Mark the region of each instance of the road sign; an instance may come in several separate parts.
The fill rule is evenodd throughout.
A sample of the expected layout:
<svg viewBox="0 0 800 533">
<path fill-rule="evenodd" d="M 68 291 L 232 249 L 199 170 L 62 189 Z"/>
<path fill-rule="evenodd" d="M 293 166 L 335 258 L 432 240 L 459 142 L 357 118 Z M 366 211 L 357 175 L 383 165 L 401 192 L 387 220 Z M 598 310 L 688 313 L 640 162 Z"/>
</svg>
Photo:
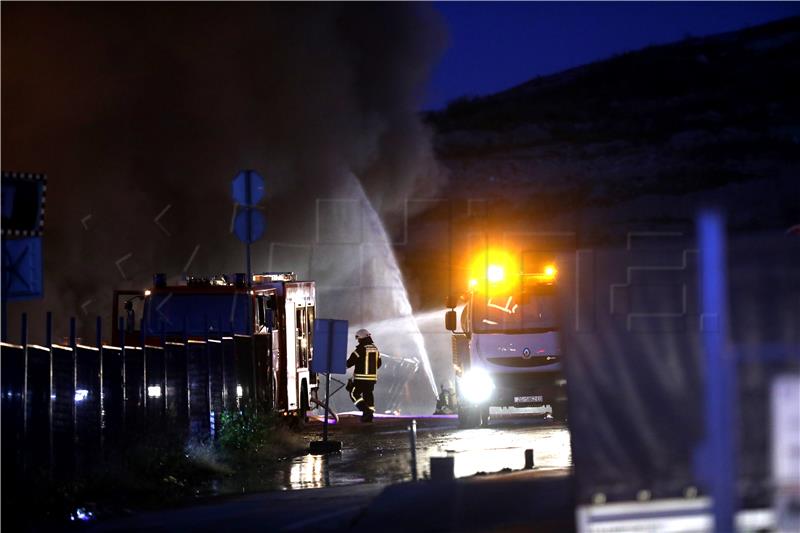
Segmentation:
<svg viewBox="0 0 800 533">
<path fill-rule="evenodd" d="M 234 200 L 239 204 L 248 206 L 257 204 L 264 196 L 265 183 L 263 178 L 256 171 L 250 170 L 241 170 L 232 181 L 232 195 Z"/>
<path fill-rule="evenodd" d="M 42 235 L 44 220 L 46 189 L 46 176 L 42 174 L 11 172 L 2 172 L 2 237 L 33 237 Z"/>
<path fill-rule="evenodd" d="M 348 334 L 348 320 L 321 319 L 317 318 L 314 323 L 314 356 L 312 360 L 312 371 L 318 373 L 327 373 L 342 374 L 346 373 L 347 346 Z"/>
<path fill-rule="evenodd" d="M 3 240 L 2 245 L 2 281 L 3 297 L 4 301 L 17 301 L 42 297 L 43 292 L 42 273 L 42 237 L 30 237 L 17 239 Z"/>
<path fill-rule="evenodd" d="M 241 241 L 245 243 L 247 278 L 247 285 L 251 287 L 252 279 L 251 256 L 251 244 L 263 235 L 265 227 L 265 222 L 263 214 L 253 208 L 264 196 L 264 179 L 256 172 L 252 170 L 241 170 L 232 181 L 232 194 L 234 201 L 239 205 L 244 207 L 239 211 L 234 221 L 234 232 Z M 248 306 L 248 323 L 252 323 Z"/>
<path fill-rule="evenodd" d="M 310 453 L 315 454 L 323 454 L 341 451 L 341 442 L 328 440 L 328 432 L 330 401 L 330 373 L 345 374 L 346 369 L 348 327 L 348 320 L 321 319 L 317 318 L 314 325 L 312 372 L 326 374 L 325 389 L 325 410 L 323 426 L 323 440 L 310 442 Z"/>
<path fill-rule="evenodd" d="M 265 219 L 263 214 L 259 211 L 255 209 L 242 208 L 236 216 L 234 223 L 234 231 L 238 238 L 244 243 L 249 244 L 259 239 L 263 234 L 265 230 Z"/>
</svg>

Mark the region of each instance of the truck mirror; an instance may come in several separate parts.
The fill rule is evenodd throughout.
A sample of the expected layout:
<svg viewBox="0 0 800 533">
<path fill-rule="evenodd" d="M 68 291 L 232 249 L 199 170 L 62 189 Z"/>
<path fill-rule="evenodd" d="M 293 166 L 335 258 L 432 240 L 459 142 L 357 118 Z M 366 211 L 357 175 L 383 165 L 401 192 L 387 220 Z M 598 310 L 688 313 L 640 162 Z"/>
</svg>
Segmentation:
<svg viewBox="0 0 800 533">
<path fill-rule="evenodd" d="M 450 331 L 455 332 L 457 325 L 457 320 L 456 311 L 451 309 L 451 310 L 447 311 L 445 315 L 445 328 Z"/>
<path fill-rule="evenodd" d="M 448 295 L 448 296 L 446 300 L 446 307 L 451 309 L 456 307 L 457 306 L 458 298 L 452 295 Z"/>
</svg>

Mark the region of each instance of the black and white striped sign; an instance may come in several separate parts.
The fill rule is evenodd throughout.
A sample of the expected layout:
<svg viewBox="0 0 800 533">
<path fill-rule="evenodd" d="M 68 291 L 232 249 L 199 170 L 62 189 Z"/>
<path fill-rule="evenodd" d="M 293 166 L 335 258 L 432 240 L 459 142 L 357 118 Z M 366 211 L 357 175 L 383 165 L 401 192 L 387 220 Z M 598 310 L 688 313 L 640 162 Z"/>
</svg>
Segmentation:
<svg viewBox="0 0 800 533">
<path fill-rule="evenodd" d="M 46 174 L 2 171 L 2 224 L 1 231 L 3 237 L 37 237 L 43 234 L 45 214 L 47 179 Z"/>
</svg>

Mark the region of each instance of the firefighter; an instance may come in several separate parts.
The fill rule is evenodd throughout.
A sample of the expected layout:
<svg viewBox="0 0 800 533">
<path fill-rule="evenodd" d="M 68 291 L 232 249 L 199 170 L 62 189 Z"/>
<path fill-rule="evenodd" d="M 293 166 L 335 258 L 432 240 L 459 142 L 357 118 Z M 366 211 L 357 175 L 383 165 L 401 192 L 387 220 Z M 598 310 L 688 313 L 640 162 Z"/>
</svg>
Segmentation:
<svg viewBox="0 0 800 533">
<path fill-rule="evenodd" d="M 358 344 L 347 360 L 347 368 L 354 367 L 354 372 L 352 386 L 348 386 L 351 398 L 357 408 L 362 410 L 362 422 L 371 422 L 375 412 L 373 391 L 377 380 L 378 369 L 382 364 L 379 350 L 374 344 L 369 331 L 361 329 L 354 334 Z"/>
</svg>

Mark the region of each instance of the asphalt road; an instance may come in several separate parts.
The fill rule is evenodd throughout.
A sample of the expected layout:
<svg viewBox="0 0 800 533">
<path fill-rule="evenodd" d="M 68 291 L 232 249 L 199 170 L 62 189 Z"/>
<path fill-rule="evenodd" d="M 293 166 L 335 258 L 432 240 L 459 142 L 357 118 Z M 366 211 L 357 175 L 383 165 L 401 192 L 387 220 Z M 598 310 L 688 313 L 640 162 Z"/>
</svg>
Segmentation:
<svg viewBox="0 0 800 533">
<path fill-rule="evenodd" d="M 494 415 L 490 427 L 465 430 L 459 429 L 456 417 L 427 417 L 413 418 L 417 424 L 417 461 L 419 478 L 428 476 L 430 456 L 454 456 L 456 478 L 506 469 L 521 469 L 524 465 L 524 449 L 533 448 L 535 463 L 539 468 L 565 468 L 571 466 L 571 455 L 568 429 L 545 419 L 543 415 L 523 415 Z M 363 424 L 354 416 L 342 415 L 339 424 L 330 427 L 330 438 L 343 442 L 342 453 L 327 457 L 307 455 L 292 460 L 289 476 L 284 481 L 283 488 L 290 489 L 329 486 L 358 483 L 393 483 L 411 479 L 409 433 L 407 429 L 413 417 L 397 417 L 377 418 L 373 424 Z M 319 429 L 308 433 L 319 439 Z"/>
<path fill-rule="evenodd" d="M 407 428 L 411 418 L 379 418 L 372 424 L 362 424 L 356 417 L 343 415 L 339 423 L 330 427 L 330 438 L 343 441 L 343 452 L 327 456 L 306 455 L 289 461 L 268 480 L 261 480 L 262 486 L 278 489 L 242 496 L 213 499 L 204 504 L 180 509 L 145 513 L 96 525 L 91 529 L 99 531 L 123 531 L 140 529 L 214 531 L 224 530 L 315 531 L 347 529 L 368 510 L 371 503 L 387 485 L 410 480 L 410 446 Z M 544 419 L 542 415 L 495 417 L 490 428 L 460 430 L 455 418 L 417 417 L 418 472 L 421 479 L 429 475 L 429 457 L 436 455 L 450 455 L 454 457 L 456 477 L 466 477 L 495 472 L 521 469 L 524 465 L 524 449 L 533 448 L 536 470 L 546 476 L 550 472 L 562 475 L 571 465 L 569 434 L 566 428 Z M 218 487 L 220 492 L 230 494 L 254 489 L 252 482 L 233 479 Z M 306 427 L 306 437 L 312 441 L 321 433 L 321 423 L 312 423 Z"/>
</svg>

